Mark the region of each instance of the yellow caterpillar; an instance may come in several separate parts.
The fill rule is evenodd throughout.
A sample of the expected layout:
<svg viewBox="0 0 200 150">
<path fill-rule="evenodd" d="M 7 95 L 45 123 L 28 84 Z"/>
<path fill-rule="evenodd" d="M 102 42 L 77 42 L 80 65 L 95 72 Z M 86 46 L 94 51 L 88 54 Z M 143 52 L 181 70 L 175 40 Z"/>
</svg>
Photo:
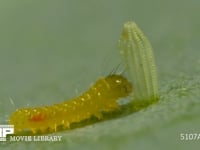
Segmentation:
<svg viewBox="0 0 200 150">
<path fill-rule="evenodd" d="M 130 82 L 126 78 L 121 75 L 110 75 L 106 77 L 98 79 L 95 84 L 90 87 L 89 90 L 84 93 L 78 97 L 67 101 L 65 101 L 59 104 L 55 104 L 51 106 L 47 106 L 34 108 L 24 108 L 16 110 L 11 116 L 8 123 L 14 125 L 15 134 L 25 131 L 31 131 L 32 134 L 44 133 L 48 133 L 57 131 L 59 126 L 63 129 L 70 129 L 71 124 L 80 122 L 94 117 L 100 120 L 103 119 L 102 112 L 112 112 L 120 109 L 120 105 L 117 103 L 117 99 L 128 96 L 132 90 L 132 86 Z"/>
</svg>

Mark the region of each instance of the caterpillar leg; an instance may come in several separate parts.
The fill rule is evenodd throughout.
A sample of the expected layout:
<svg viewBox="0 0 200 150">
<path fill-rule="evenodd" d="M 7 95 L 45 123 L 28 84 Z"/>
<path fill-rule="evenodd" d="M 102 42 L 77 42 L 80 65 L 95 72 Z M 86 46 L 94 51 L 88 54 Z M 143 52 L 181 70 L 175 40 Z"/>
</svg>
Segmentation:
<svg viewBox="0 0 200 150">
<path fill-rule="evenodd" d="M 100 120 L 103 119 L 103 116 L 101 112 L 94 112 L 96 113 L 92 114 Z"/>
<path fill-rule="evenodd" d="M 116 111 L 121 109 L 121 107 L 116 100 L 116 99 L 112 100 L 108 100 L 109 102 L 110 103 L 105 103 L 103 107 L 103 111 L 106 112 L 111 112 Z"/>
</svg>

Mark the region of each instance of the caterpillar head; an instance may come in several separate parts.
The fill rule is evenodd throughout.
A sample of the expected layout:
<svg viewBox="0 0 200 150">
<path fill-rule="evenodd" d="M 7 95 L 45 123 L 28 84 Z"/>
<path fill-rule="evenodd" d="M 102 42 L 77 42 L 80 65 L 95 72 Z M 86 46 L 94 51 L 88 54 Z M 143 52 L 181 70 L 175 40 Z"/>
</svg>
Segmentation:
<svg viewBox="0 0 200 150">
<path fill-rule="evenodd" d="M 111 90 L 112 90 L 110 94 L 111 94 L 117 97 L 125 97 L 129 95 L 132 91 L 132 85 L 126 78 L 121 75 L 112 74 L 114 75 L 110 75 L 105 78 L 106 82 L 109 84 Z"/>
</svg>

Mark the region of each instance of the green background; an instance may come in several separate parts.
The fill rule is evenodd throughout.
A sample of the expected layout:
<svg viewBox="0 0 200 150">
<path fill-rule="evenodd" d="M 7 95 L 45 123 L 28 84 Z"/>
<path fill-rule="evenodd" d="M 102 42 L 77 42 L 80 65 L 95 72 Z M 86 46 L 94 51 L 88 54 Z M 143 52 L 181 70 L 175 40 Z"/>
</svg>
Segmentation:
<svg viewBox="0 0 200 150">
<path fill-rule="evenodd" d="M 20 107 L 50 105 L 78 95 L 87 89 L 91 83 L 95 82 L 100 76 L 108 75 L 121 61 L 118 55 L 117 43 L 120 35 L 123 23 L 127 21 L 134 20 L 147 36 L 150 40 L 153 46 L 158 68 L 159 81 L 160 85 L 160 101 L 156 104 L 128 116 L 99 123 L 69 131 L 60 132 L 52 135 L 63 135 L 63 142 L 32 142 L 0 143 L 0 149 L 82 149 L 100 149 L 155 149 L 198 149 L 200 145 L 200 140 L 192 141 L 180 141 L 180 133 L 200 133 L 200 79 L 199 75 L 200 71 L 200 51 L 199 38 L 200 30 L 199 11 L 200 1 L 196 0 L 148 0 L 104 0 L 98 1 L 86 0 L 82 1 L 62 0 L 50 0 L 46 1 L 42 0 L 0 0 L 0 124 L 7 124 L 6 120 L 15 109 Z M 10 103 L 14 100 L 14 105 Z"/>
</svg>

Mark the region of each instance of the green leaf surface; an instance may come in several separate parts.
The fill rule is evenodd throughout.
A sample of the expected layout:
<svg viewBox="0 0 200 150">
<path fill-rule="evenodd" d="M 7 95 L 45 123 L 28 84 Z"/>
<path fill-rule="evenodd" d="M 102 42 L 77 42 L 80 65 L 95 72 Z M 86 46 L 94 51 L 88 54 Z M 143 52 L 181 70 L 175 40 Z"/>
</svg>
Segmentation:
<svg viewBox="0 0 200 150">
<path fill-rule="evenodd" d="M 120 149 L 146 149 L 150 150 L 161 149 L 198 149 L 200 145 L 198 140 L 180 140 L 180 133 L 196 133 L 200 134 L 200 69 L 199 22 L 199 11 L 200 1 L 194 0 L 174 0 L 164 1 L 152 0 L 148 1 L 142 0 L 129 0 L 121 1 L 117 0 L 87 1 L 55 1 L 51 0 L 47 1 L 28 1 L 20 0 L 16 1 L 6 0 L 0 1 L 0 120 L 0 124 L 7 124 L 7 120 L 10 114 L 17 108 L 26 107 L 27 105 L 32 107 L 36 106 L 51 105 L 78 95 L 87 89 L 91 83 L 95 82 L 100 76 L 108 75 L 121 61 L 116 50 L 123 23 L 127 21 L 134 20 L 151 41 L 158 67 L 158 74 L 160 86 L 160 101 L 140 111 L 127 116 L 98 123 L 81 128 L 68 131 L 59 132 L 51 135 L 58 135 L 62 136 L 62 142 L 0 142 L 0 149 L 13 149 L 17 150 L 34 149 L 85 149 L 102 150 L 111 149 L 115 150 Z M 14 105 L 10 102 L 14 101 Z"/>
</svg>

